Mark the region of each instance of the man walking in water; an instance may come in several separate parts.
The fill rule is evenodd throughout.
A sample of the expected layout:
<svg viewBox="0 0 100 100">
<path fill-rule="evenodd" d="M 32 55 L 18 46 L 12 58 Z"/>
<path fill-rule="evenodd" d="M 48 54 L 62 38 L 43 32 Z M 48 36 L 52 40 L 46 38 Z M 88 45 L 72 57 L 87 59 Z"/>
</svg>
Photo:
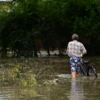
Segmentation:
<svg viewBox="0 0 100 100">
<path fill-rule="evenodd" d="M 82 60 L 82 58 L 81 57 L 86 54 L 87 54 L 87 52 L 83 44 L 77 40 L 79 39 L 77 34 L 73 34 L 72 37 L 72 41 L 68 43 L 67 49 L 67 53 L 70 58 L 70 62 L 71 68 L 72 78 L 76 78 L 74 77 L 79 76 L 80 67 Z"/>
</svg>

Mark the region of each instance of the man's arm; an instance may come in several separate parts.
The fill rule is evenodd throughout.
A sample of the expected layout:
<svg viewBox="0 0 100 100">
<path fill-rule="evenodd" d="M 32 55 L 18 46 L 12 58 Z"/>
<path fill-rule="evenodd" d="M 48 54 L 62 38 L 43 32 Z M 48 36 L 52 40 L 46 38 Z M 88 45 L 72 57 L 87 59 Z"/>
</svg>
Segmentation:
<svg viewBox="0 0 100 100">
<path fill-rule="evenodd" d="M 83 53 L 83 55 L 87 54 L 87 51 Z"/>
<path fill-rule="evenodd" d="M 87 54 L 87 50 L 85 48 L 83 44 L 82 43 L 82 47 L 83 55 Z"/>
</svg>

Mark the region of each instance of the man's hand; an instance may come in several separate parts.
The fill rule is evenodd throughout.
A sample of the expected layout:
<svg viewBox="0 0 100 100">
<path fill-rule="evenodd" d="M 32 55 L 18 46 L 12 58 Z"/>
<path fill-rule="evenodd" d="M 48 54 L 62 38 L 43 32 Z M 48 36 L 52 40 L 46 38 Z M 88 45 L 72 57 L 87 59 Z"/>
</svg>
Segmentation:
<svg viewBox="0 0 100 100">
<path fill-rule="evenodd" d="M 84 55 L 88 53 L 86 52 L 84 53 L 82 54 Z"/>
</svg>

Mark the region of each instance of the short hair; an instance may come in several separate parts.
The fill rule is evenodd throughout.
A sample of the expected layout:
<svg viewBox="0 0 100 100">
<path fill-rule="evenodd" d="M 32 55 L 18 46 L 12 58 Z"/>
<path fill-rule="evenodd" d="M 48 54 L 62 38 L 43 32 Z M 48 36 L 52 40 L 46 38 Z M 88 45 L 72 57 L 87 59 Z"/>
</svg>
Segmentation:
<svg viewBox="0 0 100 100">
<path fill-rule="evenodd" d="M 72 35 L 72 39 L 74 40 L 78 40 L 78 35 L 76 33 Z"/>
</svg>

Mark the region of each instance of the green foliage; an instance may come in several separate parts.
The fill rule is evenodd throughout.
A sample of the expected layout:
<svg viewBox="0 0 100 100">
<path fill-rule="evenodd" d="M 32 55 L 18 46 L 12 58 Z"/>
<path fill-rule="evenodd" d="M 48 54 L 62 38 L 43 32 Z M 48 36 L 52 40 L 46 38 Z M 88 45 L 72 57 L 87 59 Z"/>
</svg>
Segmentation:
<svg viewBox="0 0 100 100">
<path fill-rule="evenodd" d="M 31 53 L 38 47 L 34 46 L 36 45 L 36 40 L 35 38 L 37 29 L 36 31 L 36 24 L 38 23 L 36 19 L 38 17 L 36 13 L 37 7 L 36 9 L 37 5 L 35 1 L 32 4 L 32 0 L 28 0 L 28 2 L 25 1 L 21 3 L 17 3 L 17 6 L 14 6 L 9 13 L 6 12 L 7 15 L 3 14 L 6 16 L 2 16 L 0 20 L 2 20 L 1 25 L 3 24 L 5 25 L 1 26 L 1 33 L 0 31 L 1 35 L 0 38 L 2 39 L 1 42 L 2 45 L 0 45 L 4 48 L 11 47 L 16 53 L 16 49 L 17 51 L 18 49 L 17 56 L 19 56 L 23 55 L 27 56 L 29 55 L 30 56 L 30 54 L 27 53 L 29 52 Z M 27 52 L 26 53 L 26 55 L 25 54 L 25 53 L 23 54 L 22 52 Z M 3 13 L 5 13 L 4 11 Z M 7 18 L 4 18 L 5 17 Z"/>
<path fill-rule="evenodd" d="M 44 47 L 44 49 L 46 49 L 48 53 L 49 56 L 50 54 L 50 49 L 54 50 L 58 47 L 60 53 L 65 49 L 67 44 L 65 44 L 71 40 L 71 36 L 74 32 L 79 34 L 80 36 L 80 41 L 86 37 L 87 37 L 91 44 L 90 45 L 88 49 L 89 50 L 94 47 L 90 46 L 93 45 L 97 44 L 97 46 L 100 39 L 99 31 L 100 21 L 100 1 L 98 0 L 62 0 L 16 0 L 12 0 L 12 2 L 7 3 L 8 9 L 9 7 L 10 11 L 8 14 L 7 9 L 3 9 L 1 5 L 0 16 L 0 45 L 2 48 L 2 57 L 5 56 L 7 51 L 6 48 L 9 47 L 14 51 L 14 55 L 12 56 L 23 56 L 21 55 L 28 56 L 33 56 L 32 54 L 37 57 L 37 52 L 39 52 L 40 48 L 39 43 L 38 45 L 39 40 L 42 40 Z M 99 54 L 99 52 L 96 48 L 96 50 L 91 51 L 92 54 Z M 92 35 L 95 34 L 95 36 Z M 91 40 L 96 40 L 94 41 Z M 95 53 L 93 52 L 96 51 Z"/>
<path fill-rule="evenodd" d="M 37 82 L 35 78 L 35 75 L 31 74 L 27 75 L 26 76 L 23 80 L 22 79 L 19 83 L 19 85 L 23 87 L 32 87 L 38 84 L 37 83 Z"/>
<path fill-rule="evenodd" d="M 0 82 L 3 84 L 9 84 L 7 85 L 12 84 L 16 84 L 22 87 L 32 87 L 38 84 L 37 83 L 37 82 L 34 74 L 28 73 L 22 73 L 25 69 L 26 71 L 26 67 L 23 67 L 19 65 L 14 65 L 13 68 L 2 69 L 4 70 L 1 72 L 0 71 L 1 76 L 0 74 L 1 78 L 0 76 Z"/>
<path fill-rule="evenodd" d="M 55 72 L 53 67 L 51 64 L 50 66 L 48 62 L 45 62 L 45 65 L 43 60 L 42 62 L 40 60 L 38 63 L 37 59 L 36 61 L 33 61 L 33 59 L 29 59 L 27 62 L 27 60 L 23 60 L 22 63 L 20 63 L 16 65 L 11 63 L 10 65 L 6 64 L 1 64 L 0 67 L 0 81 L 1 85 L 17 85 L 23 87 L 31 87 L 35 86 L 39 84 L 43 84 L 43 80 L 51 80 L 55 78 L 56 72 Z M 41 63 L 39 63 L 40 61 Z"/>
</svg>

